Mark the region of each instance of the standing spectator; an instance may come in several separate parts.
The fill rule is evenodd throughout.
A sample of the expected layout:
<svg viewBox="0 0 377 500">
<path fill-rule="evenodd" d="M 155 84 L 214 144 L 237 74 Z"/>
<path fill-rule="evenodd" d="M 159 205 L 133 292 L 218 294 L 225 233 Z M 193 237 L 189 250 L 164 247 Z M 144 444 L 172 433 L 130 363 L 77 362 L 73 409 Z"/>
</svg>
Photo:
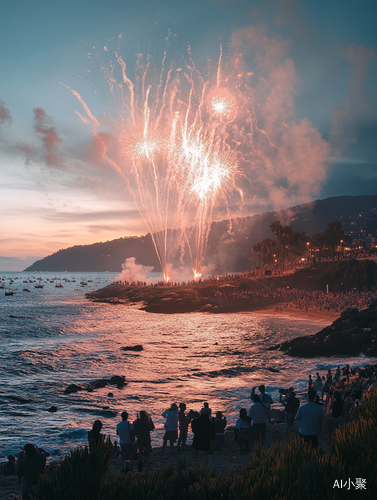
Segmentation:
<svg viewBox="0 0 377 500">
<path fill-rule="evenodd" d="M 138 417 L 133 424 L 134 430 L 137 436 L 137 444 L 139 451 L 139 458 L 142 459 L 143 453 L 147 457 L 149 457 L 151 450 L 151 443 L 150 432 L 155 429 L 154 423 L 147 413 L 148 412 L 141 410 Z"/>
<path fill-rule="evenodd" d="M 280 402 L 284 405 L 285 409 L 285 422 L 287 427 L 287 431 L 291 431 L 290 430 L 292 426 L 298 410 L 300 406 L 300 400 L 296 396 L 294 391 L 290 391 L 285 399 L 282 399 L 282 395 L 280 393 Z"/>
<path fill-rule="evenodd" d="M 194 435 L 192 447 L 193 449 L 192 455 L 194 459 L 198 457 L 199 451 L 204 451 L 209 452 L 210 448 L 211 440 L 215 439 L 215 425 L 213 421 L 209 419 L 210 408 L 203 408 L 201 412 L 199 417 L 194 419 L 191 424 L 192 430 Z"/>
<path fill-rule="evenodd" d="M 240 417 L 236 422 L 237 436 L 240 447 L 240 453 L 243 454 L 250 451 L 249 445 L 250 427 L 250 419 L 247 415 L 246 409 L 242 408 L 239 413 Z"/>
<path fill-rule="evenodd" d="M 8 456 L 8 462 L 6 462 L 0 465 L 0 476 L 5 475 L 16 475 L 16 457 L 12 454 Z"/>
<path fill-rule="evenodd" d="M 163 444 L 162 451 L 164 451 L 169 440 L 171 452 L 172 452 L 174 448 L 174 443 L 178 438 L 178 407 L 174 402 L 168 410 L 164 411 L 162 415 L 166 419 L 165 426 L 165 432 L 163 440 Z"/>
<path fill-rule="evenodd" d="M 324 400 L 324 394 L 327 394 L 329 390 L 330 387 L 328 379 L 325 380 L 325 377 L 322 377 L 322 383 L 321 398 L 323 402 Z"/>
<path fill-rule="evenodd" d="M 265 392 L 265 385 L 261 384 L 258 388 L 260 392 L 259 398 L 265 408 L 267 413 L 268 425 L 271 425 L 271 405 L 273 404 L 273 400 L 272 397 Z M 251 400 L 255 403 L 255 391 L 256 387 L 252 388 L 251 396 Z"/>
<path fill-rule="evenodd" d="M 34 445 L 29 443 L 24 446 L 26 457 L 20 460 L 17 465 L 17 472 L 20 484 L 22 484 L 22 488 L 23 500 L 29 500 L 34 486 L 36 486 L 40 475 L 45 471 L 46 459 L 50 454 L 41 448 L 36 448 Z"/>
<path fill-rule="evenodd" d="M 188 427 L 191 420 L 185 413 L 186 408 L 186 404 L 184 403 L 180 403 L 179 406 L 178 420 L 179 424 L 179 435 L 177 447 L 178 451 L 179 450 L 181 446 L 183 451 L 186 447 L 186 443 L 188 431 Z"/>
<path fill-rule="evenodd" d="M 328 369 L 327 375 L 326 376 L 326 380 L 328 384 L 329 389 L 332 386 L 333 382 L 333 378 L 332 374 L 331 369 Z"/>
<path fill-rule="evenodd" d="M 121 456 L 123 463 L 123 468 L 125 460 L 132 460 L 133 456 L 133 451 L 134 431 L 133 425 L 128 422 L 128 413 L 129 412 L 125 411 L 121 413 L 122 421 L 118 424 L 116 428 L 116 432 L 120 439 Z"/>
<path fill-rule="evenodd" d="M 300 437 L 304 439 L 305 442 L 310 442 L 314 448 L 318 448 L 318 435 L 320 434 L 324 417 L 324 412 L 321 406 L 316 404 L 314 401 L 315 395 L 315 389 L 309 389 L 307 394 L 309 402 L 299 408 L 296 418 L 300 423 Z"/>
<path fill-rule="evenodd" d="M 217 411 L 216 413 L 216 417 L 214 421 L 215 425 L 215 451 L 220 451 L 224 442 L 224 431 L 226 427 L 227 423 L 227 419 L 223 416 L 221 411 Z"/>
<path fill-rule="evenodd" d="M 346 376 L 347 380 L 347 385 L 349 385 L 349 383 L 350 369 L 349 364 L 347 364 L 343 371 L 343 374 Z"/>
<path fill-rule="evenodd" d="M 266 438 L 266 426 L 268 418 L 267 409 L 261 401 L 259 395 L 254 395 L 254 405 L 251 406 L 249 413 L 249 417 L 252 421 L 252 424 L 256 434 L 256 439 L 260 446 L 264 445 Z"/>
<path fill-rule="evenodd" d="M 210 407 L 209 408 L 209 404 L 208 402 L 204 402 L 203 404 L 203 408 L 200 411 L 201 414 L 203 410 L 209 410 L 209 417 L 211 420 L 212 412 L 212 411 Z"/>
<path fill-rule="evenodd" d="M 102 422 L 99 420 L 95 420 L 92 427 L 92 430 L 88 432 L 88 434 L 89 450 L 92 451 L 94 446 L 98 446 L 104 442 L 104 435 L 100 432 L 102 428 Z"/>
<path fill-rule="evenodd" d="M 344 403 L 344 402 L 339 391 L 335 391 L 333 395 L 333 399 L 330 404 L 330 408 L 332 411 L 331 416 L 334 418 L 339 418 L 342 414 Z"/>
<path fill-rule="evenodd" d="M 321 395 L 322 393 L 322 380 L 318 372 L 317 375 L 314 386 L 315 386 L 315 389 L 318 395 Z"/>
<path fill-rule="evenodd" d="M 313 386 L 313 382 L 312 377 L 313 376 L 309 375 L 308 386 L 308 390 L 312 388 Z"/>
</svg>

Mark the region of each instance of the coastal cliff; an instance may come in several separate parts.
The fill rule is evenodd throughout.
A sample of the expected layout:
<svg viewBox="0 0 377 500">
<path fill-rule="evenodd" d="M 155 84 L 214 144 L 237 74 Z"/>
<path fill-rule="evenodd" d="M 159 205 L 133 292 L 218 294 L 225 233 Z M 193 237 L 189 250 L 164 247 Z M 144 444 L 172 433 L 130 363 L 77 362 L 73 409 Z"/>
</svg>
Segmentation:
<svg viewBox="0 0 377 500">
<path fill-rule="evenodd" d="M 298 337 L 269 348 L 269 350 L 280 350 L 291 356 L 309 357 L 341 355 L 357 356 L 361 354 L 368 356 L 377 356 L 377 299 L 370 304 L 368 308 L 360 311 L 356 308 L 350 308 L 342 312 L 340 317 L 329 326 L 314 335 Z"/>
<path fill-rule="evenodd" d="M 233 296 L 240 291 L 238 282 L 230 280 L 225 284 L 213 284 L 195 283 L 190 285 L 180 286 L 128 286 L 116 283 L 95 291 L 86 294 L 87 298 L 94 301 L 116 304 L 131 304 L 142 303 L 142 309 L 148 312 L 168 314 L 176 313 L 199 312 L 221 313 L 253 310 L 282 302 L 282 298 L 266 297 L 261 296 L 247 297 Z M 258 282 L 248 279 L 248 286 L 260 289 L 264 288 Z"/>
</svg>

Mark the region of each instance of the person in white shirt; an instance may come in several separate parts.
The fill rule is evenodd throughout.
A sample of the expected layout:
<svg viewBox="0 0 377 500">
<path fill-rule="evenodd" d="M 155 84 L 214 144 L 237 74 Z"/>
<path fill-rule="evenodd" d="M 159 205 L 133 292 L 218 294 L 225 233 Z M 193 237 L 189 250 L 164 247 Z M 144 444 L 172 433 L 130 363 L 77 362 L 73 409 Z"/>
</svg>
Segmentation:
<svg viewBox="0 0 377 500">
<path fill-rule="evenodd" d="M 134 440 L 134 428 L 132 424 L 128 422 L 128 413 L 129 412 L 125 411 L 121 413 L 122 421 L 118 424 L 116 428 L 116 432 L 120 439 L 121 456 L 123 461 L 123 467 L 125 460 L 132 460 L 133 456 L 133 447 L 132 443 Z"/>
<path fill-rule="evenodd" d="M 268 415 L 267 410 L 265 406 L 261 401 L 259 395 L 254 395 L 254 405 L 250 407 L 249 416 L 252 421 L 253 428 L 255 429 L 257 442 L 262 446 L 264 445 L 266 438 L 266 428 L 268 419 Z"/>
<path fill-rule="evenodd" d="M 250 419 L 247 415 L 246 409 L 242 408 L 239 413 L 240 417 L 236 422 L 236 426 L 238 438 L 238 440 L 240 447 L 240 453 L 243 454 L 250 451 L 249 445 L 250 427 Z"/>
<path fill-rule="evenodd" d="M 311 443 L 313 448 L 318 448 L 318 436 L 321 431 L 324 418 L 324 412 L 322 406 L 315 404 L 314 399 L 316 394 L 314 389 L 309 389 L 307 394 L 308 398 L 308 403 L 300 407 L 296 416 L 296 420 L 300 421 L 300 430 L 299 428 L 300 437 L 306 442 Z"/>
<path fill-rule="evenodd" d="M 163 440 L 163 444 L 162 451 L 164 451 L 166 447 L 168 441 L 170 442 L 170 446 L 172 453 L 174 448 L 174 443 L 178 438 L 178 407 L 174 402 L 168 410 L 163 412 L 162 417 L 166 418 L 165 427 L 165 432 Z"/>
</svg>

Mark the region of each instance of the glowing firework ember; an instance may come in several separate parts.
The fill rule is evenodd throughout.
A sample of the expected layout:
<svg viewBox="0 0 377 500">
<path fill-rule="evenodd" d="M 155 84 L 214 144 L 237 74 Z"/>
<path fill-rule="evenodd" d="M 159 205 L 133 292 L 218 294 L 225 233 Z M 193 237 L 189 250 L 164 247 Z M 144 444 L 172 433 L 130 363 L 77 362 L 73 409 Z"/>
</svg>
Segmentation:
<svg viewBox="0 0 377 500">
<path fill-rule="evenodd" d="M 201 278 L 202 274 L 196 271 L 198 270 L 194 269 L 193 268 L 193 273 L 195 282 L 198 282 Z"/>
<path fill-rule="evenodd" d="M 164 59 L 158 82 L 148 81 L 149 68 L 137 67 L 136 85 L 127 77 L 126 64 L 117 53 L 116 58 L 122 73 L 122 80 L 115 84 L 114 67 L 106 73 L 113 96 L 118 98 L 118 109 L 125 109 L 117 126 L 121 131 L 119 135 L 119 152 L 113 159 L 98 131 L 99 123 L 79 94 L 69 88 L 82 104 L 87 117 L 77 113 L 83 122 L 92 125 L 92 133 L 100 142 L 103 159 L 125 179 L 132 194 L 136 205 L 152 237 L 163 271 L 163 280 L 168 283 L 167 269 L 170 263 L 188 253 L 195 265 L 200 267 L 204 256 L 214 205 L 220 200 L 226 201 L 227 194 L 234 189 L 238 166 L 235 153 L 231 152 L 225 140 L 226 132 L 224 125 L 235 118 L 237 109 L 236 100 L 228 90 L 217 86 L 214 90 L 207 91 L 209 81 L 205 83 L 191 61 L 184 69 L 172 65 L 165 71 Z M 194 277 L 197 281 L 202 275 L 194 268 Z"/>
<path fill-rule="evenodd" d="M 221 88 L 215 88 L 209 93 L 208 102 L 208 109 L 209 113 L 216 117 L 221 118 L 228 121 L 232 121 L 235 119 L 237 112 L 237 105 L 236 101 L 234 97 L 227 89 Z"/>
</svg>

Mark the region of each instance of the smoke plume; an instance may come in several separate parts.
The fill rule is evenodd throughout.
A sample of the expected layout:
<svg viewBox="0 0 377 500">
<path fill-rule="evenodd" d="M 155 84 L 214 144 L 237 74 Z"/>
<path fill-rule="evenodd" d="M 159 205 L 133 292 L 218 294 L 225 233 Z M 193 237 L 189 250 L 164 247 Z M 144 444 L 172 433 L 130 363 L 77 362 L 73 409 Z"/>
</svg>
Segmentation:
<svg viewBox="0 0 377 500">
<path fill-rule="evenodd" d="M 136 259 L 133 257 L 127 259 L 122 265 L 123 270 L 121 274 L 114 279 L 114 282 L 127 281 L 131 284 L 131 283 L 139 281 L 144 282 L 151 281 L 147 276 L 148 273 L 152 272 L 154 268 L 151 266 L 147 266 L 136 264 Z"/>
</svg>

